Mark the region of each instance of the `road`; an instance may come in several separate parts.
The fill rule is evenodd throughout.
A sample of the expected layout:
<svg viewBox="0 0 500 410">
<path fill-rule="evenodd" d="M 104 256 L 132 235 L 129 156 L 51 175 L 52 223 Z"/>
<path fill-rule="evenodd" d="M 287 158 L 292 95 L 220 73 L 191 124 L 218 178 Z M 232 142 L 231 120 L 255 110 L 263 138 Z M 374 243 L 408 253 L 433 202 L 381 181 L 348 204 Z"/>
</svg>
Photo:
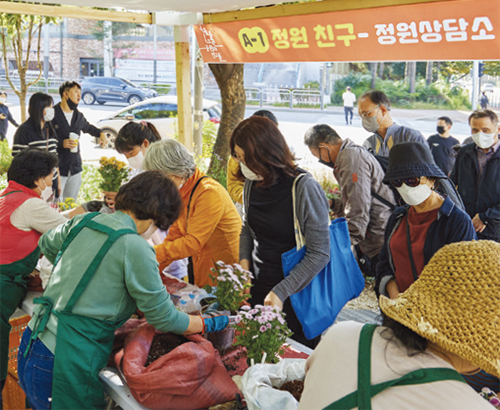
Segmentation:
<svg viewBox="0 0 500 410">
<path fill-rule="evenodd" d="M 315 124 L 326 123 L 333 127 L 342 138 L 348 138 L 361 145 L 370 134 L 362 128 L 360 119 L 355 115 L 352 125 L 345 125 L 343 107 L 331 107 L 323 111 L 317 110 L 280 108 L 270 107 L 278 119 L 280 129 L 298 159 L 299 165 L 321 175 L 332 174 L 327 168 L 318 164 L 317 159 L 313 157 L 303 143 L 303 137 L 307 129 Z M 454 123 L 452 130 L 452 135 L 461 141 L 470 135 L 470 130 L 467 122 L 468 112 L 454 111 L 408 110 L 394 109 L 392 113 L 393 119 L 403 125 L 420 130 L 425 138 L 435 133 L 436 120 L 439 116 L 446 115 L 453 119 Z M 124 161 L 125 157 L 110 149 L 102 149 L 94 144 L 89 136 L 84 136 L 81 140 L 82 158 L 86 161 L 95 163 L 102 156 L 114 156 Z M 101 119 L 126 106 L 126 104 L 85 105 L 81 102 L 79 109 L 85 116 L 89 122 L 94 123 Z M 14 117 L 20 120 L 20 106 L 14 102 L 14 96 L 10 93 L 8 105 Z M 7 137 L 11 145 L 16 128 L 10 125 Z M 249 116 L 260 107 L 255 106 L 247 106 L 245 117 Z"/>
</svg>

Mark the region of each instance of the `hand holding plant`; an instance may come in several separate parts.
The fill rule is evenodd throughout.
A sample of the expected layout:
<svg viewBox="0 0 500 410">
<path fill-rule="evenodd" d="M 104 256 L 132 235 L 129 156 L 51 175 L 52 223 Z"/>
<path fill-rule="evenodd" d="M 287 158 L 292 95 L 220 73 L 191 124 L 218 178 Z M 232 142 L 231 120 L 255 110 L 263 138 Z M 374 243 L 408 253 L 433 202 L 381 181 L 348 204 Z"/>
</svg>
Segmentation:
<svg viewBox="0 0 500 410">
<path fill-rule="evenodd" d="M 209 273 L 209 277 L 216 283 L 217 287 L 215 291 L 215 295 L 219 304 L 218 310 L 227 310 L 231 312 L 236 312 L 244 301 L 250 297 L 250 294 L 244 292 L 252 286 L 250 281 L 253 277 L 251 273 L 245 270 L 238 264 L 230 265 L 218 260 L 215 268 L 210 269 L 214 274 Z M 208 293 L 212 293 L 212 288 L 208 284 L 204 288 Z"/>
<path fill-rule="evenodd" d="M 285 314 L 277 306 L 268 306 L 256 305 L 253 309 L 247 306 L 243 306 L 239 312 L 234 326 L 238 332 L 235 345 L 241 345 L 245 347 L 247 351 L 247 356 L 249 360 L 254 359 L 255 363 L 261 363 L 264 353 L 266 354 L 265 362 L 270 363 L 277 363 L 280 355 L 284 352 L 283 346 L 288 336 L 289 338 L 292 334 L 284 319 Z"/>
<path fill-rule="evenodd" d="M 100 190 L 107 192 L 117 192 L 121 186 L 124 180 L 128 178 L 128 176 L 130 169 L 124 162 L 119 161 L 114 157 L 109 158 L 105 157 L 101 157 L 100 161 L 100 165 L 99 172 L 102 178 L 102 182 L 100 184 Z"/>
</svg>

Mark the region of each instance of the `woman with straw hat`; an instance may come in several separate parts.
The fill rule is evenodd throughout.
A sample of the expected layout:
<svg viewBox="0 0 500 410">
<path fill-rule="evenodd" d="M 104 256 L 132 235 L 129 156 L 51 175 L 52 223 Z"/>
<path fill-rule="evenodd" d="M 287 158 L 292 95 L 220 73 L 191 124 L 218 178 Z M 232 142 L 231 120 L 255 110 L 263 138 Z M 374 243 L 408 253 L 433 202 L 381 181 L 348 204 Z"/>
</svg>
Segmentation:
<svg viewBox="0 0 500 410">
<path fill-rule="evenodd" d="M 308 360 L 304 391 L 298 410 L 331 409 L 476 409 L 493 409 L 488 403 L 466 384 L 460 374 L 472 374 L 482 369 L 499 378 L 500 371 L 500 244 L 493 241 L 472 241 L 451 244 L 444 247 L 435 254 L 417 281 L 395 299 L 380 296 L 380 305 L 383 315 L 383 326 L 368 325 L 352 322 L 346 322 L 332 326 Z"/>
</svg>

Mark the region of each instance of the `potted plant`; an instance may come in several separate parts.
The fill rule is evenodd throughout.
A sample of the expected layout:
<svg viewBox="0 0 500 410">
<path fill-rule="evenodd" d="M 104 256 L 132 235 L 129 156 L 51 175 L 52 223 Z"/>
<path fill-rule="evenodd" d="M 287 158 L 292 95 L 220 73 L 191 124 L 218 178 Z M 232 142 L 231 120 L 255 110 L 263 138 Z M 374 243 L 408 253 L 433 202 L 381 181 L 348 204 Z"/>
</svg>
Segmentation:
<svg viewBox="0 0 500 410">
<path fill-rule="evenodd" d="M 247 360 L 248 364 L 265 362 L 268 363 L 276 363 L 280 360 L 278 356 L 283 354 L 283 345 L 287 339 L 292 333 L 288 327 L 284 318 L 285 314 L 276 306 L 268 306 L 256 305 L 253 309 L 248 306 L 243 306 L 236 317 L 234 327 L 239 331 L 237 336 L 235 345 L 241 345 L 245 347 L 247 351 Z"/>
<path fill-rule="evenodd" d="M 128 178 L 130 169 L 124 162 L 118 160 L 114 157 L 109 158 L 101 156 L 99 172 L 102 178 L 102 180 L 99 186 L 103 192 L 107 203 L 111 208 L 114 207 L 114 197 L 125 180 Z"/>
<path fill-rule="evenodd" d="M 218 302 L 217 311 L 227 311 L 235 315 L 241 304 L 251 296 L 247 291 L 251 286 L 251 280 L 253 277 L 250 272 L 245 270 L 238 264 L 231 265 L 227 264 L 222 261 L 218 261 L 212 269 L 209 276 L 216 285 L 215 291 L 211 286 L 207 285 L 204 288 L 207 292 L 215 295 L 215 299 L 209 302 L 212 303 Z M 223 332 L 209 334 L 208 338 L 217 349 L 221 351 L 228 348 L 232 344 L 234 337 L 234 327 L 229 327 Z"/>
</svg>

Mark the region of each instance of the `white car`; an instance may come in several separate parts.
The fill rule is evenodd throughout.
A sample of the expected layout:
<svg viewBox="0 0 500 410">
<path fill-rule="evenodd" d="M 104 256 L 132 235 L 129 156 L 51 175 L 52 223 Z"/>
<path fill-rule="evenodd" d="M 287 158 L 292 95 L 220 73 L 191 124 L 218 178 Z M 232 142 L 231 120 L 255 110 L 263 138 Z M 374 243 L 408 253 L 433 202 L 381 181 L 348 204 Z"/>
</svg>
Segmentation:
<svg viewBox="0 0 500 410">
<path fill-rule="evenodd" d="M 175 129 L 177 122 L 177 96 L 161 96 L 159 97 L 151 98 L 129 106 L 118 111 L 98 121 L 95 125 L 103 131 L 109 140 L 108 148 L 114 148 L 114 142 L 118 133 L 123 126 L 131 121 L 137 122 L 144 121 L 150 122 L 156 127 L 162 138 L 172 138 L 175 133 Z M 217 101 L 203 99 L 203 112 L 204 120 L 209 120 L 215 123 L 219 123 L 221 114 L 220 105 Z"/>
</svg>

